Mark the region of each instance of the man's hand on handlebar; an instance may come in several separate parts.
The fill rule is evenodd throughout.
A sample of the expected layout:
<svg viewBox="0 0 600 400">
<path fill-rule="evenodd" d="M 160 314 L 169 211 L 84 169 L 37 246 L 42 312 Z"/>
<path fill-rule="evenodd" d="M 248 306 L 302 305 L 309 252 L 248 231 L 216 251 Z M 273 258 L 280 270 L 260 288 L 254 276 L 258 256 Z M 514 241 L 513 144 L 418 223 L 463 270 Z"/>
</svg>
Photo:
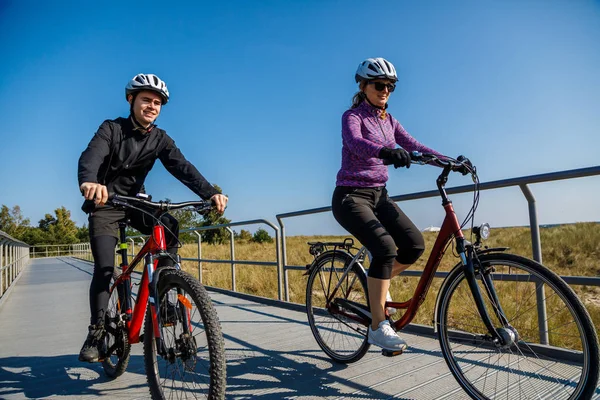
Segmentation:
<svg viewBox="0 0 600 400">
<path fill-rule="evenodd" d="M 228 197 L 224 195 L 220 194 L 214 194 L 210 199 L 218 213 L 223 214 L 224 211 L 226 207 L 228 201 Z"/>
<path fill-rule="evenodd" d="M 84 182 L 80 187 L 80 191 L 86 200 L 93 200 L 96 205 L 102 206 L 107 202 L 108 198 L 107 186 L 96 183 L 90 182 Z"/>
</svg>

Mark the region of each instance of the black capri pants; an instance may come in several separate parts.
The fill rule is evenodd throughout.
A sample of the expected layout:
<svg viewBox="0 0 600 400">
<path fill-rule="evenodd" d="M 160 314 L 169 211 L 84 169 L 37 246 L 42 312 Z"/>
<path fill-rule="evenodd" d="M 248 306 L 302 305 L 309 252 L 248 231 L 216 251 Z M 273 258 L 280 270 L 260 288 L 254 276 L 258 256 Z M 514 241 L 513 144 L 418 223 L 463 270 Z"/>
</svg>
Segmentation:
<svg viewBox="0 0 600 400">
<path fill-rule="evenodd" d="M 390 198 L 385 186 L 368 188 L 357 187 L 337 186 L 333 194 L 332 207 L 333 214 L 338 223 L 361 242 L 368 249 L 372 256 L 371 265 L 369 269 L 369 276 L 380 279 L 391 279 L 394 258 L 401 264 L 410 265 L 417 261 L 424 251 L 425 247 L 422 234 L 412 222 Z"/>
<path fill-rule="evenodd" d="M 122 210 L 107 206 L 98 208 L 89 215 L 89 228 L 91 249 L 94 260 L 94 269 L 89 294 L 90 301 L 91 325 L 102 325 L 104 320 L 104 314 L 108 305 L 110 281 L 113 275 L 115 263 L 115 250 L 118 240 L 118 225 L 120 221 L 129 220 L 131 226 L 144 234 L 151 234 L 155 219 L 137 210 Z M 172 254 L 177 254 L 179 227 L 177 220 L 169 214 L 164 214 L 160 219 L 165 228 L 165 237 L 167 244 L 167 251 Z M 169 259 L 161 259 L 161 266 L 168 265 L 173 265 L 173 261 Z"/>
</svg>

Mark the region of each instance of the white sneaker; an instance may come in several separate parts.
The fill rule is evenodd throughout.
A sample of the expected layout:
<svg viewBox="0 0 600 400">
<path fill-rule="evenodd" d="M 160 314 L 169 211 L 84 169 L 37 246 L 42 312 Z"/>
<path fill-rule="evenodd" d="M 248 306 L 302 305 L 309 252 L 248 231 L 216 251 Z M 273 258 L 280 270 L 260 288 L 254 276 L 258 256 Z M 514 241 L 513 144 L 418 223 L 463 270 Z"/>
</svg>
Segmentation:
<svg viewBox="0 0 600 400">
<path fill-rule="evenodd" d="M 406 349 L 408 347 L 406 342 L 398 336 L 391 326 L 390 327 L 389 321 L 385 320 L 380 322 L 377 330 L 373 331 L 370 325 L 368 331 L 368 342 L 375 345 L 387 350 L 397 351 Z"/>
<path fill-rule="evenodd" d="M 397 311 L 397 309 L 393 307 L 387 307 L 388 314 L 391 315 L 395 314 Z M 388 289 L 388 291 L 386 295 L 386 300 L 387 302 L 391 302 L 393 301 L 390 293 Z"/>
</svg>

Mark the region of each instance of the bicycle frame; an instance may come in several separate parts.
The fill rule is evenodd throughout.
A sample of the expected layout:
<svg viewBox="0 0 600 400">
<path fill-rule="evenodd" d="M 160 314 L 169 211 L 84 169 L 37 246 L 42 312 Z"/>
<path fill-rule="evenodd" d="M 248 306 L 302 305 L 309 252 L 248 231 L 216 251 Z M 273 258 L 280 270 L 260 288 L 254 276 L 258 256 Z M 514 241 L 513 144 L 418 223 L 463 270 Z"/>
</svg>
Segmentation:
<svg viewBox="0 0 600 400">
<path fill-rule="evenodd" d="M 492 336 L 493 340 L 504 344 L 504 339 L 499 335 L 484 304 L 483 298 L 476 281 L 474 262 L 475 252 L 473 245 L 466 245 L 464 236 L 459 222 L 451 202 L 448 198 L 445 189 L 448 176 L 451 170 L 451 166 L 446 166 L 437 180 L 437 184 L 442 200 L 442 205 L 446 214 L 439 232 L 423 272 L 413 295 L 409 300 L 402 302 L 386 302 L 385 307 L 391 307 L 406 310 L 400 319 L 393 323 L 394 329 L 399 330 L 405 327 L 413 320 L 426 297 L 437 270 L 444 255 L 447 244 L 454 237 L 456 241 L 456 249 L 465 270 L 465 275 L 474 298 L 475 303 L 483 322 Z M 494 313 L 503 325 L 509 325 L 499 304 L 493 283 L 489 277 L 484 275 L 485 290 L 489 297 L 495 300 Z M 367 250 L 363 247 L 357 254 L 353 256 L 333 291 L 329 301 L 333 300 L 341 283 L 355 263 L 359 263 L 360 255 Z M 349 318 L 357 320 L 355 316 L 345 315 Z M 370 321 L 363 320 L 363 324 L 368 325 Z M 346 315 L 342 310 L 337 312 Z"/>
<path fill-rule="evenodd" d="M 127 262 L 127 246 L 125 234 L 125 223 L 120 223 L 120 246 L 121 262 L 120 266 L 122 273 L 112 286 L 111 291 L 118 290 L 119 298 L 122 303 L 121 309 L 124 314 L 130 344 L 139 343 L 141 339 L 140 334 L 148 302 L 152 305 L 150 309 L 156 339 L 163 343 L 159 327 L 160 317 L 157 306 L 156 301 L 158 295 L 156 285 L 157 279 L 154 277 L 158 262 L 163 257 L 168 257 L 166 250 L 166 243 L 163 226 L 155 224 L 151 235 L 129 266 Z M 133 312 L 131 301 L 131 274 L 143 258 L 145 265 Z"/>
<path fill-rule="evenodd" d="M 464 237 L 459 223 L 451 202 L 449 201 L 443 205 L 446 215 L 426 264 L 425 268 L 412 297 L 408 300 L 400 303 L 392 302 L 386 303 L 386 307 L 393 307 L 406 310 L 403 316 L 393 324 L 396 330 L 402 329 L 412 321 L 421 305 L 426 297 L 437 270 L 443 257 L 446 246 L 453 236 L 456 236 L 457 248 L 462 246 L 463 250 L 461 258 L 464 258 Z"/>
</svg>

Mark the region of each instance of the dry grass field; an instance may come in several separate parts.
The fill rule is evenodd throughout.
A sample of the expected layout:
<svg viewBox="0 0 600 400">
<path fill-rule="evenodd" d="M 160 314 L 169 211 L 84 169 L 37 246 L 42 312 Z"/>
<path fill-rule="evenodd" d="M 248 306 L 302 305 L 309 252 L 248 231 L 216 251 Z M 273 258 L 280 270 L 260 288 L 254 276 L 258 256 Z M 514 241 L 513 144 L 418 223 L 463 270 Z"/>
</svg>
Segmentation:
<svg viewBox="0 0 600 400">
<path fill-rule="evenodd" d="M 542 256 L 544 264 L 560 275 L 571 276 L 598 276 L 600 272 L 600 223 L 578 223 L 541 229 Z M 278 292 L 276 266 L 236 265 L 236 283 L 238 291 L 270 298 L 277 298 Z M 203 263 L 203 281 L 205 285 L 231 289 L 231 269 L 229 244 L 217 245 L 202 244 L 202 254 L 204 259 L 223 260 L 223 263 Z M 532 258 L 530 229 L 526 227 L 493 229 L 490 239 L 484 244 L 490 247 L 501 246 L 510 248 L 509 252 Z M 288 265 L 298 265 L 303 266 L 311 262 L 313 258 L 309 253 L 307 241 L 341 241 L 345 236 L 295 236 L 286 238 Z M 276 262 L 275 243 L 257 243 L 241 241 L 235 241 L 235 260 L 247 260 Z M 583 300 L 598 328 L 600 328 L 600 287 L 589 286 L 573 286 Z M 395 301 L 402 301 L 411 297 L 419 278 L 404 277 L 400 276 L 392 280 L 391 294 Z M 302 271 L 288 271 L 290 301 L 303 304 L 305 300 L 306 277 Z M 441 280 L 436 279 L 414 322 L 431 325 L 435 299 Z M 436 237 L 436 233 L 425 231 L 426 248 L 425 255 L 410 269 L 419 271 L 423 269 Z M 449 271 L 458 261 L 449 247 L 440 267 L 440 271 Z M 185 245 L 180 251 L 182 257 L 197 258 L 197 245 Z M 194 276 L 198 276 L 198 263 L 194 261 L 183 261 L 183 267 Z M 469 231 L 464 233 L 469 239 Z"/>
</svg>

